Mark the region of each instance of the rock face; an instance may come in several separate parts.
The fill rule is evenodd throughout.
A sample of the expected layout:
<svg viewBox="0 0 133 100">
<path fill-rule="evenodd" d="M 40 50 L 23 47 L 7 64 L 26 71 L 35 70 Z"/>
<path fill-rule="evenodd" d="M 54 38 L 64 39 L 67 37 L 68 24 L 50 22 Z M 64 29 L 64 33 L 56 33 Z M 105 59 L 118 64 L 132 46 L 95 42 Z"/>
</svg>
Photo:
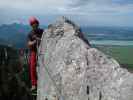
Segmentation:
<svg viewBox="0 0 133 100">
<path fill-rule="evenodd" d="M 42 41 L 39 48 L 39 52 L 38 65 L 39 66 L 38 73 L 38 95 L 37 99 L 40 100 L 45 100 L 45 98 L 48 98 L 48 100 L 57 100 L 55 99 L 64 100 L 133 100 L 133 75 L 126 70 L 127 69 L 122 69 L 118 63 L 113 58 L 109 58 L 108 56 L 96 49 L 91 47 L 88 42 L 84 37 L 79 27 L 65 17 L 62 17 L 53 24 L 49 25 L 48 29 L 45 31 L 42 37 Z"/>
<path fill-rule="evenodd" d="M 17 50 L 11 47 L 6 46 L 2 45 L 0 45 L 0 98 L 2 98 L 2 100 L 32 100 L 32 98 L 29 87 L 28 88 L 29 84 L 29 80 L 25 81 L 24 76 L 24 71 L 26 71 L 25 69 L 23 72 L 21 68 L 24 67 L 19 65 L 21 65 L 18 59 L 19 59 L 19 54 L 18 56 Z M 25 74 L 26 76 L 26 73 Z"/>
</svg>

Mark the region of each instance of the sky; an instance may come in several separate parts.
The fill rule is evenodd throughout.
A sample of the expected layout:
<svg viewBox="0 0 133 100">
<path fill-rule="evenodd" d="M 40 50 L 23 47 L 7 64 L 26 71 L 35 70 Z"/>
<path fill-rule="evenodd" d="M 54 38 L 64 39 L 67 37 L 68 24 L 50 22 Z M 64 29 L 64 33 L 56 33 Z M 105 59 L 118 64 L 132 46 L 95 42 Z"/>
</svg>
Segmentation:
<svg viewBox="0 0 133 100">
<path fill-rule="evenodd" d="M 47 25 L 55 21 L 58 17 L 63 16 L 65 16 L 72 20 L 79 25 L 84 26 L 133 26 L 133 0 L 0 0 L 0 24 L 7 24 L 16 22 L 19 23 L 28 24 L 28 20 L 30 16 L 34 16 L 38 18 L 40 20 L 40 24 Z"/>
</svg>

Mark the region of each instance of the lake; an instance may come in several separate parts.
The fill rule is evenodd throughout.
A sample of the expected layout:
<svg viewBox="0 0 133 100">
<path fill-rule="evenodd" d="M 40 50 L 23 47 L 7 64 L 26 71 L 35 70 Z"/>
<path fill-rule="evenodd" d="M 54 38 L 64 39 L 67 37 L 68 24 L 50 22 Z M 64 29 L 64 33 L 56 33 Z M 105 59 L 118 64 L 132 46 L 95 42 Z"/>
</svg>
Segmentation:
<svg viewBox="0 0 133 100">
<path fill-rule="evenodd" d="M 90 43 L 96 45 L 113 45 L 126 46 L 133 46 L 133 41 L 124 41 L 110 40 L 91 40 Z"/>
</svg>

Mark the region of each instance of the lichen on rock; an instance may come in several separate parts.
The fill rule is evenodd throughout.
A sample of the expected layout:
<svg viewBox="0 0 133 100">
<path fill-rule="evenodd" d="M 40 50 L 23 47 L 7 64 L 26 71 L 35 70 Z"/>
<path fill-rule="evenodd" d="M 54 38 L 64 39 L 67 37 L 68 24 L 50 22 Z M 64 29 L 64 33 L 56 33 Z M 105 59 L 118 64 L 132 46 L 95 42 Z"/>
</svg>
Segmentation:
<svg viewBox="0 0 133 100">
<path fill-rule="evenodd" d="M 71 21 L 65 17 L 61 17 L 53 24 L 49 25 L 48 29 L 44 32 L 42 37 L 42 41 L 40 45 L 38 55 L 39 53 L 38 62 L 39 66 L 38 71 L 38 95 L 37 99 L 40 100 L 44 100 L 47 96 L 48 100 L 55 100 L 55 98 L 59 98 L 59 100 L 133 100 L 133 75 L 126 70 L 121 68 L 117 61 L 112 58 L 110 58 L 106 55 L 100 51 L 95 48 L 92 48 L 88 41 L 84 36 L 80 28 Z"/>
</svg>

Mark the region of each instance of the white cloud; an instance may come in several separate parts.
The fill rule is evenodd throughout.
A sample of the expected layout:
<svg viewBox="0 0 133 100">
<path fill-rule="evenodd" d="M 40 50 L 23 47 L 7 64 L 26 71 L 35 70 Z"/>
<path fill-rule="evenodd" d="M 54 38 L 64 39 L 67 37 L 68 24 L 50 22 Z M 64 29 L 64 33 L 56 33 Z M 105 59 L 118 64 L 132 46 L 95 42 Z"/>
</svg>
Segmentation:
<svg viewBox="0 0 133 100">
<path fill-rule="evenodd" d="M 121 13 L 132 12 L 133 4 L 127 4 L 126 2 L 126 5 L 121 5 L 115 2 L 121 1 L 119 0 L 0 0 L 0 9 L 16 10 L 21 11 L 30 12 L 28 11 L 35 13 L 43 13 L 50 14 L 48 13 L 63 14 L 80 14 L 84 14 L 93 13 L 91 14 L 98 13 L 108 13 L 106 14 L 112 13 L 110 14 L 117 13 Z M 128 1 L 130 0 L 126 0 Z"/>
<path fill-rule="evenodd" d="M 13 20 L 19 19 L 20 18 L 25 19 L 30 16 L 32 15 L 41 16 L 51 16 L 51 19 L 56 17 L 59 15 L 64 15 L 72 17 L 75 20 L 80 22 L 78 23 L 87 24 L 91 24 L 89 23 L 96 24 L 118 24 L 127 25 L 133 22 L 131 19 L 133 16 L 133 10 L 132 12 L 133 6 L 133 2 L 130 1 L 132 0 L 0 0 L 1 19 L 0 22 L 5 20 L 2 19 L 8 18 L 8 21 Z M 48 20 L 50 20 L 50 18 L 48 18 L 44 17 Z"/>
<path fill-rule="evenodd" d="M 57 0 L 59 1 L 55 0 L 0 0 L 1 4 L 0 2 L 0 8 L 3 9 L 3 8 L 8 9 L 14 9 L 26 11 L 31 11 L 35 12 L 44 11 L 45 14 L 45 11 L 49 11 L 47 12 L 51 11 L 49 10 L 54 11 L 58 9 L 58 8 L 64 6 L 64 1 L 62 0 Z"/>
</svg>

